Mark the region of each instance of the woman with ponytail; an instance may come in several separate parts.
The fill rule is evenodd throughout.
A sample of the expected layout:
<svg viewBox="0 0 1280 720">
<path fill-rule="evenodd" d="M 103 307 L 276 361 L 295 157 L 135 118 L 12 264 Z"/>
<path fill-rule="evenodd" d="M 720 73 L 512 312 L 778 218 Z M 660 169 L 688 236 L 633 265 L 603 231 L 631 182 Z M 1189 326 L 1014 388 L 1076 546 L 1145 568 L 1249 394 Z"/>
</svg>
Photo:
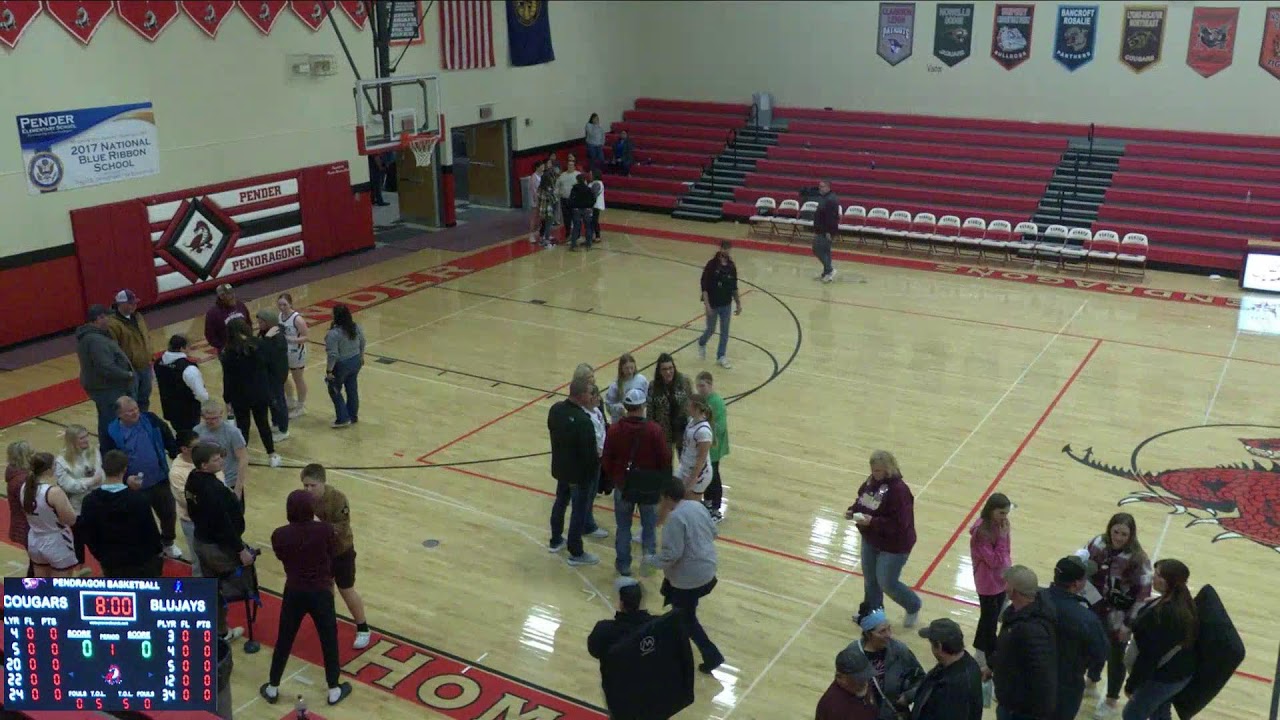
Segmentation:
<svg viewBox="0 0 1280 720">
<path fill-rule="evenodd" d="M 5 470 L 6 489 L 10 515 L 9 540 L 17 544 L 25 549 L 27 544 L 28 526 L 21 500 L 21 491 L 30 473 L 34 452 L 29 443 L 23 439 L 9 444 L 7 448 L 7 464 Z M 33 577 L 33 567 L 29 562 L 26 577 Z"/>
<path fill-rule="evenodd" d="M 1154 564 L 1153 588 L 1159 597 L 1145 605 L 1138 613 L 1132 627 L 1133 642 L 1126 660 L 1132 659 L 1129 677 L 1124 690 L 1129 699 L 1122 712 L 1122 720 L 1171 720 L 1171 700 L 1188 685 L 1195 670 L 1194 646 L 1197 638 L 1198 622 L 1196 607 L 1188 587 L 1189 569 L 1180 560 L 1164 559 Z"/>
<path fill-rule="evenodd" d="M 714 430 L 709 402 L 706 395 L 696 394 L 689 398 L 687 405 L 687 421 L 679 454 L 679 466 L 676 474 L 683 481 L 690 498 L 700 500 L 713 479 L 713 473 L 710 461 L 710 451 L 714 438 Z"/>
<path fill-rule="evenodd" d="M 909 706 L 926 674 L 920 663 L 908 646 L 893 637 L 892 626 L 882 608 L 870 608 L 865 602 L 860 605 L 856 621 L 861 630 L 861 636 L 854 644 L 867 658 L 873 669 L 871 687 L 879 708 L 879 720 L 893 720 Z"/>
<path fill-rule="evenodd" d="M 73 568 L 78 564 L 74 550 L 71 528 L 75 523 L 76 515 L 64 491 L 56 485 L 54 471 L 55 459 L 50 453 L 34 454 L 30 471 L 21 488 L 21 503 L 28 524 L 27 551 L 36 577 L 69 577 Z"/>
</svg>

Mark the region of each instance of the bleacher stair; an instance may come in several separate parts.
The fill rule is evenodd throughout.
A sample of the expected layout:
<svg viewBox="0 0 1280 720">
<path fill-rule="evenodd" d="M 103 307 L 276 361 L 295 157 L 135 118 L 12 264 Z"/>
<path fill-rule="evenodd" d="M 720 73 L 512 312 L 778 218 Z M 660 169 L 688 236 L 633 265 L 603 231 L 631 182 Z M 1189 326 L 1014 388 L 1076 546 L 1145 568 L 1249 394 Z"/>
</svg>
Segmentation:
<svg viewBox="0 0 1280 720">
<path fill-rule="evenodd" d="M 1046 188 L 1032 220 L 1041 226 L 1056 224 L 1072 227 L 1092 227 L 1097 220 L 1098 212 L 1124 153 L 1124 143 L 1115 141 L 1076 139 L 1070 141 Z"/>
<path fill-rule="evenodd" d="M 755 171 L 757 162 L 765 158 L 770 148 L 778 144 L 779 130 L 749 126 L 736 131 L 727 146 L 704 170 L 702 175 L 679 199 L 671 215 L 676 218 L 716 223 L 722 219 L 724 203 L 734 201 L 735 189 L 743 187 L 749 174 Z"/>
</svg>

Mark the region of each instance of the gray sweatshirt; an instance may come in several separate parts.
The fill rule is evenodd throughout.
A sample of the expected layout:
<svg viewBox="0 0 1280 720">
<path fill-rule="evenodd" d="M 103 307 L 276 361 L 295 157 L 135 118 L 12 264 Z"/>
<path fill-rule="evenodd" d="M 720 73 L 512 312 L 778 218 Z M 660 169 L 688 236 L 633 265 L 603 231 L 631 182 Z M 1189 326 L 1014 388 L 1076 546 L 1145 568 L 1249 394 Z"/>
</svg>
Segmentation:
<svg viewBox="0 0 1280 720">
<path fill-rule="evenodd" d="M 588 145 L 603 146 L 605 142 L 605 130 L 600 124 L 592 123 L 586 124 L 584 133 L 585 137 L 585 143 Z"/>
<path fill-rule="evenodd" d="M 686 499 L 677 504 L 668 516 L 663 527 L 661 552 L 655 558 L 657 566 L 664 570 L 666 579 L 675 587 L 681 589 L 693 589 L 701 587 L 716 577 L 717 556 L 714 544 L 716 529 L 708 510 L 701 502 Z"/>
<path fill-rule="evenodd" d="M 89 393 L 111 390 L 127 390 L 133 381 L 133 368 L 127 356 L 107 331 L 92 324 L 85 324 L 78 328 L 75 333 L 80 369 L 80 385 Z"/>
<path fill-rule="evenodd" d="M 356 324 L 356 338 L 350 338 L 345 331 L 337 327 L 333 327 L 325 334 L 325 344 L 328 363 L 327 368 L 331 370 L 336 362 L 348 359 L 364 353 L 366 341 L 361 327 Z"/>
</svg>

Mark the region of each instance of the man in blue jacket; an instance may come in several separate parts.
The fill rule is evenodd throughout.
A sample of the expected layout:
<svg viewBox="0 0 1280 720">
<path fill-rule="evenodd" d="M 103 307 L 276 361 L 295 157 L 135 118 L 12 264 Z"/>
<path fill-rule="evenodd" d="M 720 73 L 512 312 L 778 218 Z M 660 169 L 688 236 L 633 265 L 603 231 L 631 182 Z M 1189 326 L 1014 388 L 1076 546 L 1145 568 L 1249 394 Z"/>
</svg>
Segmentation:
<svg viewBox="0 0 1280 720">
<path fill-rule="evenodd" d="M 1085 686 L 1084 674 L 1091 668 L 1100 671 L 1109 653 L 1109 642 L 1105 631 L 1097 615 L 1089 609 L 1088 602 L 1081 594 L 1089 576 L 1097 569 L 1087 567 L 1085 561 L 1074 555 L 1059 560 L 1054 571 L 1054 579 L 1046 594 L 1057 611 L 1056 629 L 1058 678 L 1057 704 L 1052 720 L 1074 720 L 1081 705 Z"/>
<path fill-rule="evenodd" d="M 160 522 L 161 535 L 166 554 L 176 559 L 182 555 L 176 544 L 176 504 L 169 481 L 169 460 L 177 456 L 179 451 L 174 435 L 168 425 L 154 413 L 141 411 L 137 402 L 128 396 L 121 396 L 117 402 L 117 419 L 110 424 L 107 437 L 102 442 L 102 450 L 118 449 L 129 455 L 127 477 L 138 479 L 129 485 L 144 495 Z"/>
</svg>

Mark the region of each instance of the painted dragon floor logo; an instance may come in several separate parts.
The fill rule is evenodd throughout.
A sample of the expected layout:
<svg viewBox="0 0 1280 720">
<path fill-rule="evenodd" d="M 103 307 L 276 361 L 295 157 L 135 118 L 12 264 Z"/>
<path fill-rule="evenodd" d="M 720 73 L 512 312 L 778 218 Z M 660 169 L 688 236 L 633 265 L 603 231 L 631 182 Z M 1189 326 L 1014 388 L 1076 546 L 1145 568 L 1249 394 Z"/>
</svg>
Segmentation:
<svg viewBox="0 0 1280 720">
<path fill-rule="evenodd" d="M 1184 514 L 1192 518 L 1187 527 L 1215 523 L 1223 529 L 1212 540 L 1247 539 L 1280 552 L 1280 427 L 1248 424 L 1226 424 L 1172 429 L 1146 439 L 1133 450 L 1128 469 L 1104 463 L 1096 458 L 1092 446 L 1078 453 L 1069 444 L 1061 450 L 1074 460 L 1090 468 L 1134 482 L 1141 486 L 1119 501 L 1120 505 L 1142 502 L 1169 505 L 1171 514 Z M 1145 452 L 1148 458 L 1176 458 L 1204 449 L 1201 439 L 1216 452 L 1228 443 L 1239 443 L 1240 461 L 1208 467 L 1184 467 L 1156 471 L 1139 463 Z"/>
</svg>

